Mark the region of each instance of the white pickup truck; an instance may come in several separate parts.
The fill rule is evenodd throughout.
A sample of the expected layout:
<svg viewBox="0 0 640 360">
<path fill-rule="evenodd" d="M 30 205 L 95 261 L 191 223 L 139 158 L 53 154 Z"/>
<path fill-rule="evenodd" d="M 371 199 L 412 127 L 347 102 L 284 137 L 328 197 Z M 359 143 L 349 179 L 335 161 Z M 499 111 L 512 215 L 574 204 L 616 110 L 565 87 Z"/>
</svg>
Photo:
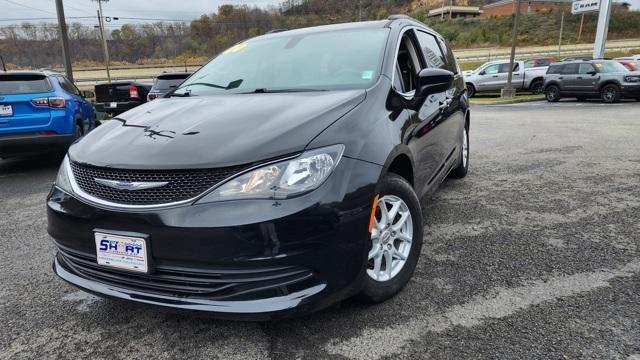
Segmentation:
<svg viewBox="0 0 640 360">
<path fill-rule="evenodd" d="M 467 71 L 463 73 L 469 98 L 480 92 L 497 91 L 505 87 L 508 78 L 509 60 L 501 60 L 486 63 L 472 71 Z M 524 61 L 515 61 L 514 66 L 512 85 L 517 90 L 530 91 L 534 93 L 541 93 L 544 81 L 544 76 L 549 66 L 526 68 Z"/>
</svg>

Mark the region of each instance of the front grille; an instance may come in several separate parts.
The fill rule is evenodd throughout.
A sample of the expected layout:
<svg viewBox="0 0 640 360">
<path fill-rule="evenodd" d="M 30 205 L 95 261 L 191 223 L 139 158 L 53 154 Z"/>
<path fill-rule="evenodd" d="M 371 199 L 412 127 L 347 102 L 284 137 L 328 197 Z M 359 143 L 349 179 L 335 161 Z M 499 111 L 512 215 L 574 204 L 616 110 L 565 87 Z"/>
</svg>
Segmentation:
<svg viewBox="0 0 640 360">
<path fill-rule="evenodd" d="M 313 273 L 310 269 L 297 266 L 261 267 L 242 268 L 234 267 L 219 267 L 215 269 L 198 269 L 161 265 L 157 265 L 152 274 L 124 272 L 98 265 L 94 257 L 78 253 L 65 248 L 58 248 L 57 258 L 60 265 L 75 275 L 101 283 L 138 291 L 185 298 L 236 301 L 282 296 L 319 284 Z"/>
<path fill-rule="evenodd" d="M 76 183 L 83 191 L 102 200 L 125 205 L 153 205 L 177 202 L 194 198 L 206 191 L 223 180 L 247 168 L 246 166 L 240 166 L 209 169 L 165 170 L 136 170 L 95 167 L 71 162 L 71 166 Z M 113 180 L 127 182 L 167 182 L 168 184 L 161 187 L 133 191 L 113 188 L 96 182 L 95 179 Z"/>
</svg>

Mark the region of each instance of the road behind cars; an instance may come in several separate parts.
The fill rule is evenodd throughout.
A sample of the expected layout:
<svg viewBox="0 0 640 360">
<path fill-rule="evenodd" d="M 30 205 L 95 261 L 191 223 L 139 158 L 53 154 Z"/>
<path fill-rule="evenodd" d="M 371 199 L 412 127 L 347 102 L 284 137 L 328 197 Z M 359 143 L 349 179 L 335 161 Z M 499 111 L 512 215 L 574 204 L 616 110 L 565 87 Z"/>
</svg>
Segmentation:
<svg viewBox="0 0 640 360">
<path fill-rule="evenodd" d="M 447 181 L 433 199 L 424 199 L 426 234 L 422 257 L 411 284 L 393 300 L 369 307 L 351 301 L 303 319 L 269 323 L 240 323 L 212 320 L 199 313 L 177 312 L 125 302 L 109 301 L 88 295 L 56 279 L 51 270 L 52 245 L 46 234 L 44 199 L 58 166 L 46 159 L 0 161 L 0 237 L 4 244 L 0 257 L 0 359 L 61 358 L 204 358 L 237 359 L 352 358 L 609 358 L 626 359 L 640 356 L 640 180 L 639 103 L 614 104 L 564 102 L 553 104 L 539 102 L 499 106 L 474 106 L 471 133 L 472 168 L 466 180 Z"/>
</svg>

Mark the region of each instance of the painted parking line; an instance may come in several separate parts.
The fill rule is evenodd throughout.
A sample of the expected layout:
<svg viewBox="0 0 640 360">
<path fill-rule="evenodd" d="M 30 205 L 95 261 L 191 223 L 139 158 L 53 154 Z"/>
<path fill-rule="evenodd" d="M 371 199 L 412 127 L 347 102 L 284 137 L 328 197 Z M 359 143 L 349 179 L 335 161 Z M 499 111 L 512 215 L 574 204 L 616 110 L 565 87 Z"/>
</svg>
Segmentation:
<svg viewBox="0 0 640 360">
<path fill-rule="evenodd" d="M 466 303 L 452 307 L 445 312 L 416 318 L 402 325 L 395 325 L 380 329 L 369 328 L 363 331 L 359 336 L 346 340 L 329 343 L 324 349 L 329 353 L 355 359 L 375 359 L 400 353 L 408 345 L 413 341 L 418 340 L 429 332 L 440 333 L 457 326 L 469 328 L 483 324 L 488 319 L 500 319 L 542 303 L 593 291 L 597 289 L 610 286 L 609 281 L 618 278 L 630 277 L 640 273 L 640 259 L 636 259 L 617 269 L 601 269 L 591 272 L 582 273 L 552 277 L 545 281 L 541 280 L 534 281 L 524 286 L 513 288 L 494 288 L 491 296 L 479 296 Z"/>
</svg>

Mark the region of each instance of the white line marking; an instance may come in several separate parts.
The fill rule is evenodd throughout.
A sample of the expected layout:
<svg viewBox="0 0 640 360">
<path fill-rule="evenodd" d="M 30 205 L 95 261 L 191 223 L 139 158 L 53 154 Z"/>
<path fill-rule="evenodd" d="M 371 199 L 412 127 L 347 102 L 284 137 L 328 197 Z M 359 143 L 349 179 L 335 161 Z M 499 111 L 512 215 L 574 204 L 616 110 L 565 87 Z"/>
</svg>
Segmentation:
<svg viewBox="0 0 640 360">
<path fill-rule="evenodd" d="M 466 303 L 452 307 L 443 313 L 419 316 L 401 325 L 395 325 L 380 329 L 366 328 L 359 336 L 343 341 L 331 342 L 325 346 L 325 350 L 331 354 L 336 354 L 355 359 L 375 359 L 400 353 L 411 341 L 418 340 L 428 332 L 440 333 L 456 326 L 469 327 L 480 325 L 487 319 L 492 318 L 497 319 L 506 317 L 535 305 L 561 298 L 589 292 L 600 288 L 610 286 L 609 281 L 616 278 L 632 276 L 640 272 L 640 259 L 637 259 L 617 269 L 602 269 L 591 272 L 552 277 L 545 281 L 537 280 L 523 286 L 514 288 L 494 288 L 492 296 L 478 296 Z"/>
</svg>

